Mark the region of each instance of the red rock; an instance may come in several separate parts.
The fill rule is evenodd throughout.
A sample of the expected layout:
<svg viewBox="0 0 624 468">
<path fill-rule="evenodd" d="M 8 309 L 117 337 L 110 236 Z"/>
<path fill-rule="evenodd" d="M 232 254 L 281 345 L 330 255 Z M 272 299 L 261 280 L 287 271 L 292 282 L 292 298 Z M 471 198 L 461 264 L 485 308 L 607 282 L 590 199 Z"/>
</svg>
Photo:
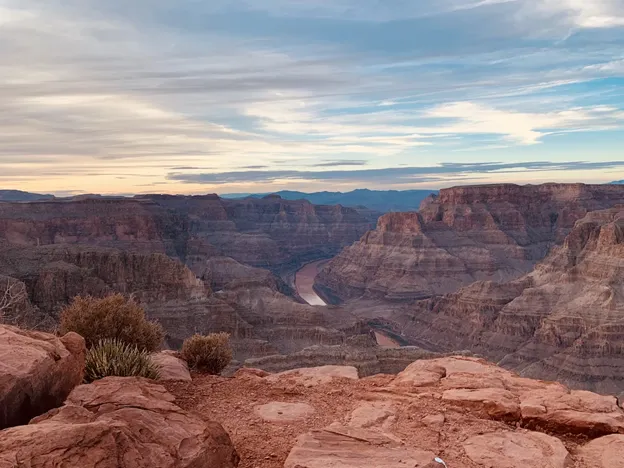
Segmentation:
<svg viewBox="0 0 624 468">
<path fill-rule="evenodd" d="M 477 409 L 482 411 L 489 416 L 496 419 L 504 419 L 517 420 L 520 415 L 520 407 L 518 397 L 510 392 L 501 388 L 484 388 L 480 389 L 456 389 L 444 391 L 441 399 L 460 406 Z"/>
<path fill-rule="evenodd" d="M 392 299 L 419 299 L 453 292 L 478 280 L 493 280 L 498 282 L 515 278 L 529 272 L 535 263 L 543 259 L 553 244 L 562 242 L 577 221 L 591 211 L 610 208 L 624 202 L 624 188 L 616 186 L 571 184 L 548 184 L 537 186 L 501 185 L 446 188 L 423 203 L 418 213 L 390 213 L 380 218 L 376 230 L 366 233 L 358 242 L 344 250 L 328 264 L 317 278 L 317 287 L 328 297 L 347 299 L 364 295 Z"/>
<path fill-rule="evenodd" d="M 624 435 L 609 435 L 593 440 L 578 450 L 579 459 L 584 463 L 585 468 L 624 468 Z"/>
<path fill-rule="evenodd" d="M 474 462 L 485 468 L 565 468 L 569 459 L 569 455 L 563 443 L 557 438 L 537 432 L 528 432 L 524 433 L 514 432 L 499 432 L 480 435 L 468 439 L 463 445 L 465 451 L 469 458 Z"/>
<path fill-rule="evenodd" d="M 159 368 L 159 380 L 174 380 L 191 381 L 192 379 L 186 362 L 182 359 L 176 356 L 177 353 L 170 351 L 163 351 L 158 353 L 152 354 L 151 359 Z"/>
<path fill-rule="evenodd" d="M 86 349 L 84 339 L 75 333 L 70 333 L 60 338 L 46 333 L 22 330 L 15 327 L 0 325 L 0 429 L 26 423 L 32 418 L 60 405 L 74 388 L 82 382 Z"/>
<path fill-rule="evenodd" d="M 275 374 L 271 374 L 264 379 L 272 383 L 279 382 L 291 382 L 309 387 L 318 385 L 328 383 L 337 378 L 356 380 L 359 378 L 357 368 L 350 366 L 333 366 L 330 365 L 317 367 L 296 369 Z"/>
<path fill-rule="evenodd" d="M 299 437 L 295 446 L 290 453 L 283 468 L 440 468 L 438 464 L 434 462 L 435 454 L 427 451 L 403 446 L 395 440 L 380 432 L 362 429 L 350 428 L 338 425 L 333 425 L 326 429 L 313 431 Z"/>
<path fill-rule="evenodd" d="M 294 421 L 303 420 L 314 414 L 315 410 L 311 405 L 305 403 L 271 402 L 266 404 L 254 407 L 255 414 L 264 420 L 273 423 L 290 423 Z"/>
<path fill-rule="evenodd" d="M 41 468 L 55 468 L 61 466 L 88 468 L 179 468 L 195 467 L 234 468 L 238 463 L 238 456 L 228 436 L 219 424 L 206 422 L 182 410 L 173 403 L 174 398 L 162 387 L 145 379 L 110 377 L 88 385 L 81 385 L 72 392 L 64 406 L 35 419 L 29 425 L 17 427 L 0 432 L 0 468 L 17 468 L 21 466 L 35 466 Z"/>
</svg>

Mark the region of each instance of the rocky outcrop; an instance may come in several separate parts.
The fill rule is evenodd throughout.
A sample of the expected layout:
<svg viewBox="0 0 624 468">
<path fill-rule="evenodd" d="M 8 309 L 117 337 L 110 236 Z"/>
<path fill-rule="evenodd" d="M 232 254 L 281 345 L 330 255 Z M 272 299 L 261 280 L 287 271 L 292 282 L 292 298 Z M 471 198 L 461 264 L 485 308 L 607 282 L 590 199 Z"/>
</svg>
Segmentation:
<svg viewBox="0 0 624 468">
<path fill-rule="evenodd" d="M 328 467 L 361 468 L 369 467 L 382 468 L 393 468 L 403 466 L 418 468 L 436 468 L 441 465 L 434 462 L 435 453 L 424 450 L 404 447 L 401 442 L 378 432 L 362 429 L 346 427 L 337 424 L 326 429 L 311 432 L 301 436 L 285 462 L 284 468 L 324 468 Z"/>
<path fill-rule="evenodd" d="M 53 328 L 57 322 L 61 308 L 78 295 L 92 295 L 97 297 L 116 292 L 132 296 L 144 306 L 150 318 L 158 320 L 166 329 L 166 345 L 178 349 L 184 339 L 196 333 L 226 332 L 231 333 L 237 360 L 279 352 L 291 352 L 316 344 L 338 344 L 344 342 L 345 334 L 331 326 L 327 311 L 296 302 L 279 291 L 287 289 L 283 283 L 268 271 L 243 265 L 230 258 L 216 257 L 205 262 L 202 281 L 180 262 L 163 254 L 147 254 L 107 248 L 78 245 L 52 245 L 30 248 L 8 248 L 0 250 L 0 271 L 5 271 L 24 283 L 30 299 L 21 313 L 11 314 L 19 324 L 25 319 L 41 328 Z M 270 351 L 262 352 L 260 342 L 265 342 Z M 216 294 L 209 286 L 216 287 Z"/>
<path fill-rule="evenodd" d="M 35 419 L 29 425 L 17 427 L 0 432 L 0 468 L 15 468 L 23 466 L 34 466 L 45 468 L 68 466 L 87 468 L 175 468 L 198 467 L 233 468 L 238 465 L 239 458 L 227 434 L 218 423 L 204 421 L 198 417 L 185 412 L 173 403 L 174 399 L 164 388 L 145 379 L 109 377 L 92 384 L 79 386 L 71 393 L 64 406 Z"/>
<path fill-rule="evenodd" d="M 77 200 L 52 200 L 27 203 L 1 203 L 0 208 L 0 244 L 31 246 L 55 244 L 81 244 L 147 253 L 163 253 L 181 260 L 189 265 L 193 271 L 202 271 L 204 260 L 216 256 L 231 257 L 242 263 L 275 269 L 313 259 L 331 256 L 357 239 L 373 225 L 375 220 L 353 209 L 339 206 L 316 206 L 304 200 L 288 201 L 275 196 L 262 199 L 225 200 L 213 195 L 188 197 L 184 196 L 148 195 L 132 198 L 89 198 Z"/>
<path fill-rule="evenodd" d="M 26 423 L 32 418 L 60 405 L 74 388 L 82 382 L 86 348 L 84 339 L 75 333 L 70 333 L 60 338 L 50 334 L 38 332 L 21 330 L 13 326 L 0 325 L 0 429 Z"/>
<path fill-rule="evenodd" d="M 293 369 L 310 368 L 317 368 L 321 366 L 328 366 L 351 367 L 356 369 L 360 377 L 364 377 L 379 374 L 396 374 L 404 370 L 408 365 L 417 360 L 434 358 L 442 356 L 442 354 L 428 351 L 418 347 L 412 346 L 397 348 L 386 348 L 378 346 L 368 335 L 356 335 L 347 338 L 344 344 L 331 346 L 317 345 L 289 354 L 277 354 L 247 359 L 244 363 L 244 367 L 261 369 L 272 372 L 285 372 Z"/>
<path fill-rule="evenodd" d="M 231 334 L 237 359 L 277 352 L 293 352 L 314 344 L 340 344 L 346 335 L 330 324 L 330 314 L 293 298 L 294 292 L 276 273 L 289 272 L 302 262 L 332 255 L 356 239 L 372 226 L 372 216 L 342 206 L 315 206 L 304 200 L 287 201 L 277 197 L 243 200 L 224 200 L 214 195 L 192 197 L 155 195 L 132 198 L 87 198 L 26 203 L 3 203 L 0 207 L 0 273 L 25 283 L 34 315 L 28 324 L 40 328 L 54 328 L 61 308 L 77 295 L 100 296 L 114 292 L 132 295 L 144 305 L 150 318 L 160 321 L 167 331 L 166 345 L 178 348 L 184 339 L 195 333 L 227 332 Z M 15 314 L 17 319 L 24 319 L 26 311 Z"/>
<path fill-rule="evenodd" d="M 582 391 L 573 391 L 561 384 L 527 379 L 480 359 L 460 356 L 417 361 L 397 376 L 379 375 L 359 379 L 339 372 L 327 379 L 306 380 L 300 371 L 270 375 L 254 369 L 241 370 L 230 379 L 212 376 L 168 385 L 184 407 L 213 416 L 224 423 L 242 457 L 242 465 L 268 468 L 297 467 L 321 468 L 337 466 L 359 468 L 396 467 L 420 467 L 435 468 L 443 466 L 468 468 L 501 467 L 597 468 L 619 466 L 624 425 L 624 411 L 613 398 Z M 318 369 L 305 370 L 309 377 L 326 375 Z"/>
<path fill-rule="evenodd" d="M 621 370 L 624 366 L 624 227 L 624 208 L 616 208 L 591 213 L 578 222 L 561 247 L 554 248 L 550 255 L 528 275 L 508 283 L 478 282 L 450 295 L 421 302 L 398 313 L 403 318 L 394 318 L 412 324 L 404 332 L 408 336 L 430 348 L 445 351 L 453 349 L 471 349 L 529 377 L 555 379 L 574 387 L 614 394 L 624 391 L 624 377 Z"/>
<path fill-rule="evenodd" d="M 489 280 L 500 282 L 518 277 L 530 271 L 536 262 L 542 260 L 553 246 L 561 243 L 577 221 L 591 211 L 609 208 L 624 202 L 624 190 L 621 186 L 609 185 L 594 186 L 578 184 L 547 184 L 538 186 L 494 185 L 445 189 L 425 201 L 418 212 L 388 214 L 379 219 L 377 229 L 369 232 L 353 245 L 345 249 L 327 265 L 317 278 L 316 288 L 326 299 L 334 302 L 357 297 L 380 297 L 392 300 L 420 299 L 453 292 L 476 281 Z"/>
<path fill-rule="evenodd" d="M 182 359 L 178 357 L 178 353 L 171 351 L 160 351 L 162 352 L 152 354 L 151 357 L 152 362 L 159 368 L 159 380 L 167 381 L 168 380 L 179 380 L 190 381 L 191 377 L 187 363 Z"/>
</svg>

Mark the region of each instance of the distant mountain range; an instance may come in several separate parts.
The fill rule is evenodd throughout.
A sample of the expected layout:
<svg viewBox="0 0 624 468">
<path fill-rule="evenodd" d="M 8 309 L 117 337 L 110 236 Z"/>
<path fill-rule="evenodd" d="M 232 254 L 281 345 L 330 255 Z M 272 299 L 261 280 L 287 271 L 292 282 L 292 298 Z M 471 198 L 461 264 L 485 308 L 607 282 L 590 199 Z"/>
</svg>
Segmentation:
<svg viewBox="0 0 624 468">
<path fill-rule="evenodd" d="M 348 207 L 366 207 L 372 210 L 383 212 L 406 211 L 413 211 L 418 209 L 422 201 L 431 194 L 437 194 L 436 190 L 411 190 L 399 191 L 393 190 L 383 191 L 379 191 L 364 189 L 358 189 L 350 192 L 323 192 L 307 193 L 295 191 L 280 191 L 274 193 L 285 199 L 292 200 L 305 199 L 316 205 L 334 205 L 338 204 Z M 224 194 L 220 197 L 227 198 L 245 198 L 250 197 L 257 198 L 261 198 L 267 195 L 267 193 L 261 194 L 239 193 L 237 194 Z"/>
<path fill-rule="evenodd" d="M 624 185 L 624 180 L 619 180 L 621 181 L 615 181 L 610 184 L 620 184 Z"/>
<path fill-rule="evenodd" d="M 56 198 L 52 195 L 46 194 L 39 194 L 27 192 L 16 190 L 0 190 L 0 201 L 14 202 L 19 201 L 30 201 L 50 199 Z"/>
</svg>

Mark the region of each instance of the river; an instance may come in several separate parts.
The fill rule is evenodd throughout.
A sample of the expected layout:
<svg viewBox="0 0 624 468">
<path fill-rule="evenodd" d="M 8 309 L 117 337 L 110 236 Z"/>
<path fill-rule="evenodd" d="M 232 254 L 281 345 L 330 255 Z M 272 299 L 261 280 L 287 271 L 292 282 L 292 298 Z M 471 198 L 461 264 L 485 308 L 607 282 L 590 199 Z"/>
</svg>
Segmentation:
<svg viewBox="0 0 624 468">
<path fill-rule="evenodd" d="M 318 295 L 314 289 L 314 280 L 323 266 L 329 260 L 321 260 L 306 264 L 296 272 L 295 279 L 295 287 L 300 297 L 310 305 L 323 306 L 328 304 Z M 375 330 L 374 333 L 378 344 L 383 347 L 392 348 L 399 348 L 400 344 L 390 337 L 381 331 Z"/>
<path fill-rule="evenodd" d="M 319 306 L 327 305 L 325 301 L 315 292 L 313 287 L 315 278 L 322 267 L 328 260 L 322 260 L 306 264 L 297 272 L 295 278 L 295 287 L 300 297 L 311 305 L 321 305 Z"/>
</svg>

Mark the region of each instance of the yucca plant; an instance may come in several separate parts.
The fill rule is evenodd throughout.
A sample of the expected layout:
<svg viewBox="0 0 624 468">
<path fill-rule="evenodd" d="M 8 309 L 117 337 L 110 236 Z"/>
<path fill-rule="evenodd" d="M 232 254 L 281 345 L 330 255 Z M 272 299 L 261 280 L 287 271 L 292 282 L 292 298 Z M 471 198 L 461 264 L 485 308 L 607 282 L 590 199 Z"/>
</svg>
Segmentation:
<svg viewBox="0 0 624 468">
<path fill-rule="evenodd" d="M 86 357 L 84 382 L 89 383 L 110 376 L 117 376 L 122 377 L 137 376 L 157 380 L 159 376 L 160 367 L 151 361 L 150 355 L 147 351 L 141 350 L 136 346 L 128 344 L 116 339 L 106 339 L 100 341 L 88 351 Z"/>
</svg>

